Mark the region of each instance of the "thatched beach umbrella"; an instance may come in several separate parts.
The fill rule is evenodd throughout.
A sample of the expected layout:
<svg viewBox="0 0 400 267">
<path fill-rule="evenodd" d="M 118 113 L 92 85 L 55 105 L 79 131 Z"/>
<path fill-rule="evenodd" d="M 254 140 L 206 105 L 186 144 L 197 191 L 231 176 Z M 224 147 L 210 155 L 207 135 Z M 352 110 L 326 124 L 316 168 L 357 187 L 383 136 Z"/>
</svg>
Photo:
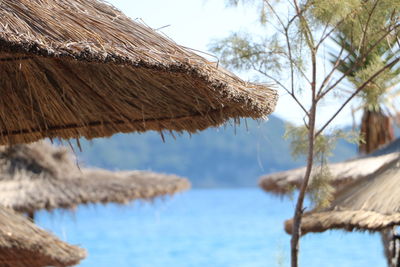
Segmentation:
<svg viewBox="0 0 400 267">
<path fill-rule="evenodd" d="M 301 231 L 303 235 L 312 232 L 321 232 L 331 229 L 336 229 L 368 231 L 380 231 L 386 257 L 390 266 L 398 266 L 400 258 L 400 251 L 395 249 L 396 245 L 393 226 L 400 224 L 400 167 L 400 138 L 386 146 L 366 156 L 336 164 L 329 164 L 332 175 L 331 184 L 335 186 L 336 191 L 334 196 L 334 200 L 329 207 L 322 209 L 318 208 L 304 214 L 302 218 Z M 295 170 L 273 174 L 262 178 L 260 184 L 266 191 L 281 194 L 288 193 L 287 187 L 298 188 L 303 178 L 305 168 L 300 168 Z M 291 233 L 294 220 L 286 220 L 285 225 L 286 232 Z"/>
<path fill-rule="evenodd" d="M 376 172 L 354 183 L 337 193 L 335 199 L 328 208 L 312 211 L 304 214 L 302 220 L 301 229 L 303 235 L 309 232 L 321 232 L 330 229 L 342 229 L 350 231 L 354 229 L 373 231 L 381 231 L 389 228 L 395 225 L 400 225 L 400 158 L 397 153 L 397 158 L 386 164 Z M 291 232 L 292 220 L 285 221 L 285 230 L 289 233 Z"/>
<path fill-rule="evenodd" d="M 305 213 L 302 218 L 301 230 L 303 235 L 309 232 L 321 232 L 332 229 L 341 229 L 349 231 L 355 230 L 366 231 L 379 231 L 381 235 L 385 254 L 389 266 L 400 266 L 400 249 L 399 237 L 396 233 L 395 226 L 400 225 L 400 158 L 399 153 L 393 153 L 396 157 L 391 161 L 385 164 L 374 173 L 364 178 L 359 180 L 336 193 L 335 199 L 328 208 L 318 209 Z M 289 220 L 285 222 L 285 229 L 290 234 L 292 230 L 293 220 Z M 391 147 L 386 147 L 386 151 L 392 151 Z"/>
<path fill-rule="evenodd" d="M 243 117 L 262 118 L 272 112 L 277 100 L 277 92 L 265 86 L 248 83 L 167 38 L 148 27 L 129 18 L 108 4 L 97 0 L 43 1 L 21 0 L 1 0 L 0 5 L 0 93 L 0 144 L 10 144 L 34 141 L 46 137 L 73 138 L 82 136 L 88 138 L 108 136 L 118 132 L 125 132 L 153 130 L 160 131 L 166 130 L 195 132 L 211 126 L 217 126 L 229 119 Z"/>
<path fill-rule="evenodd" d="M 398 157 L 397 152 L 385 155 L 374 157 L 359 158 L 337 163 L 329 164 L 329 169 L 331 173 L 331 178 L 330 183 L 338 189 L 362 178 L 364 178 L 377 170 L 387 163 Z M 303 180 L 306 168 L 304 167 L 295 169 L 266 175 L 260 178 L 259 184 L 265 191 L 277 194 L 285 194 L 294 188 L 299 189 Z M 314 169 L 311 178 L 311 183 L 313 178 L 313 173 L 319 170 Z"/>
<path fill-rule="evenodd" d="M 9 267 L 25 267 L 62 266 L 69 266 L 78 264 L 86 255 L 85 250 L 75 246 L 73 246 L 61 241 L 54 236 L 41 229 L 22 216 L 14 213 L 14 212 L 0 206 L 0 266 Z"/>
<path fill-rule="evenodd" d="M 331 178 L 330 183 L 338 190 L 375 172 L 385 165 L 391 162 L 398 157 L 398 153 L 400 153 L 400 139 L 397 140 L 380 149 L 369 155 L 337 163 L 329 164 L 329 169 L 331 173 Z M 287 194 L 293 189 L 300 188 L 303 180 L 306 168 L 302 167 L 296 169 L 269 174 L 261 177 L 259 181 L 259 186 L 268 192 L 278 194 Z M 310 182 L 312 182 L 313 176 L 311 176 Z"/>
<path fill-rule="evenodd" d="M 115 172 L 99 169 L 79 169 L 73 156 L 66 148 L 53 146 L 45 142 L 40 142 L 27 145 L 17 145 L 10 147 L 3 147 L 0 151 L 0 205 L 8 207 L 20 212 L 25 212 L 32 215 L 36 211 L 42 209 L 50 210 L 58 208 L 72 209 L 81 204 L 98 203 L 108 203 L 112 202 L 125 204 L 136 199 L 151 200 L 156 197 L 171 195 L 189 188 L 190 184 L 187 179 L 171 175 L 160 174 L 147 171 L 121 171 Z"/>
</svg>

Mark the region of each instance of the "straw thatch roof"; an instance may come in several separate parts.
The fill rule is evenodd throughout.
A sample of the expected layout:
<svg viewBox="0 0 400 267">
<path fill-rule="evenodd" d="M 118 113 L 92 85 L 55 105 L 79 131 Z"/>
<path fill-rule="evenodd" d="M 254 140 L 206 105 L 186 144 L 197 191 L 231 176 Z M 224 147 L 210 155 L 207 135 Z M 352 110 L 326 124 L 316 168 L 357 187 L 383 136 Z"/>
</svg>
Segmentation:
<svg viewBox="0 0 400 267">
<path fill-rule="evenodd" d="M 364 179 L 357 181 L 338 193 L 335 199 L 329 207 L 321 210 L 316 210 L 303 214 L 301 227 L 303 235 L 309 232 L 321 232 L 330 229 L 341 229 L 350 230 L 357 229 L 361 230 L 378 231 L 400 224 L 400 158 L 398 157 L 385 165 L 375 173 L 370 175 Z M 293 221 L 289 220 L 285 222 L 285 230 L 290 234 Z"/>
<path fill-rule="evenodd" d="M 339 189 L 376 171 L 386 163 L 390 162 L 398 156 L 398 153 L 391 153 L 393 154 L 383 155 L 378 157 L 354 159 L 340 163 L 328 164 L 333 178 L 330 181 L 332 185 Z M 303 180 L 306 168 L 303 167 L 291 170 L 275 173 L 261 177 L 259 184 L 265 191 L 279 194 L 283 194 L 287 193 L 294 188 L 300 188 L 301 184 Z M 314 171 L 313 172 L 311 178 L 312 179 Z"/>
<path fill-rule="evenodd" d="M 353 182 L 363 178 L 375 172 L 383 166 L 398 157 L 396 153 L 400 153 L 400 138 L 368 155 L 338 163 L 329 164 L 329 168 L 331 172 L 331 184 L 338 190 L 348 185 Z M 295 188 L 300 188 L 307 167 L 303 167 L 295 169 L 270 174 L 260 177 L 259 184 L 265 191 L 277 194 L 286 194 Z M 312 181 L 313 174 L 311 178 Z"/>
<path fill-rule="evenodd" d="M 0 68 L 0 118 L 0 144 L 9 144 L 30 142 L 46 137 L 69 138 L 83 136 L 87 138 L 109 136 L 117 132 L 124 132 L 154 130 L 158 131 L 167 130 L 192 132 L 219 125 L 229 119 L 243 117 L 262 118 L 272 112 L 277 100 L 277 92 L 265 86 L 248 83 L 165 37 L 147 26 L 132 20 L 108 4 L 97 0 L 43 1 L 21 0 L 1 0 L 0 5 Z"/>
<path fill-rule="evenodd" d="M 29 267 L 56 266 L 69 266 L 78 264 L 86 255 L 85 250 L 75 246 L 73 246 L 61 241 L 54 236 L 41 229 L 20 215 L 16 214 L 10 210 L 0 207 L 0 266 L 9 267 Z"/>
<path fill-rule="evenodd" d="M 44 141 L 27 145 L 18 145 L 10 147 L 3 147 L 0 151 L 0 204 L 18 211 L 31 213 L 39 209 L 72 208 L 80 204 L 97 203 L 126 203 L 132 200 L 139 199 L 150 200 L 156 197 L 170 195 L 190 188 L 190 183 L 186 179 L 171 175 L 160 174 L 146 171 L 124 171 L 114 172 L 98 169 L 79 169 L 73 156 L 66 148 L 52 146 Z"/>
</svg>

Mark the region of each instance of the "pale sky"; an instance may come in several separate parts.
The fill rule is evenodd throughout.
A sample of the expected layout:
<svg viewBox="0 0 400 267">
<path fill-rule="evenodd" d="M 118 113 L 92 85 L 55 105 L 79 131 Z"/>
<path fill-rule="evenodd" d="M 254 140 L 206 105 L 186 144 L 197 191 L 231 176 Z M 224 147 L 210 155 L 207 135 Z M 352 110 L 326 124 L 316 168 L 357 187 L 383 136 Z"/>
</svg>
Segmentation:
<svg viewBox="0 0 400 267">
<path fill-rule="evenodd" d="M 148 0 L 144 1 L 132 0 L 109 0 L 107 1 L 133 19 L 140 19 L 149 26 L 156 29 L 166 26 L 161 31 L 171 38 L 178 44 L 201 51 L 207 52 L 207 46 L 214 39 L 219 39 L 228 36 L 231 32 L 242 31 L 254 31 L 261 32 L 258 26 L 256 10 L 248 7 L 231 8 L 227 8 L 225 4 L 225 0 Z M 304 116 L 293 100 L 283 92 L 279 90 L 280 98 L 274 115 L 297 124 L 301 123 Z M 337 107 L 337 99 L 332 98 L 326 100 L 323 104 L 323 108 L 318 112 L 319 124 L 322 124 Z M 333 123 L 334 127 L 352 123 L 350 105 Z M 247 81 L 250 78 L 245 75 L 238 75 Z"/>
</svg>

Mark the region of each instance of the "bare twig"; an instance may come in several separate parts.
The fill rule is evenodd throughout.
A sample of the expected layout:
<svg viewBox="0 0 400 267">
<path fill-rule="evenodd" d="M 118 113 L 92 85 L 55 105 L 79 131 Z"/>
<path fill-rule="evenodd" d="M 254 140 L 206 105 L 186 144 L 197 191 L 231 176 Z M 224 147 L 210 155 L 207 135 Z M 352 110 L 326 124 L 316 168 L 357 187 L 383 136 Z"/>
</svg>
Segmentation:
<svg viewBox="0 0 400 267">
<path fill-rule="evenodd" d="M 362 35 L 360 44 L 359 49 L 361 51 L 363 50 L 361 49 L 365 47 L 365 45 L 367 37 L 368 27 L 370 26 L 370 22 L 373 14 L 380 0 L 375 0 L 374 4 L 370 12 L 368 12 L 368 17 L 366 22 L 365 25 L 364 29 L 362 29 Z M 360 25 L 362 25 L 365 23 L 360 22 Z"/>
<path fill-rule="evenodd" d="M 322 127 L 316 134 L 316 136 L 320 135 L 325 129 L 336 117 L 351 100 L 360 92 L 372 81 L 377 77 L 384 71 L 392 67 L 400 61 L 400 57 L 394 60 L 390 63 L 386 65 L 378 71 L 367 80 L 359 87 L 354 92 L 342 105 L 335 113 Z"/>
<path fill-rule="evenodd" d="M 305 112 L 306 116 L 309 116 L 309 114 L 307 110 L 302 104 L 297 97 L 296 94 L 291 92 L 284 84 L 277 79 L 273 77 L 273 76 L 262 70 L 253 64 L 253 69 L 270 79 L 277 84 L 292 97 L 304 112 Z"/>
<path fill-rule="evenodd" d="M 341 57 L 344 51 L 344 47 L 342 46 L 336 61 L 335 62 L 331 70 L 324 80 L 321 84 L 320 88 L 318 90 L 317 97 L 317 101 L 318 101 L 322 98 L 321 95 L 324 88 L 329 82 L 335 72 L 340 65 L 340 61 L 345 60 L 349 57 L 350 54 L 349 54 L 343 59 L 341 59 Z"/>
<path fill-rule="evenodd" d="M 385 38 L 394 30 L 400 27 L 400 24 L 398 24 L 393 26 L 393 29 L 388 29 L 385 33 L 384 35 L 383 35 L 359 58 L 351 68 L 344 73 L 342 75 L 338 80 L 323 92 L 320 94 L 319 98 L 322 98 L 338 85 L 342 80 L 348 76 L 351 72 L 362 64 L 367 56 L 368 55 L 378 46 L 381 41 Z"/>
</svg>

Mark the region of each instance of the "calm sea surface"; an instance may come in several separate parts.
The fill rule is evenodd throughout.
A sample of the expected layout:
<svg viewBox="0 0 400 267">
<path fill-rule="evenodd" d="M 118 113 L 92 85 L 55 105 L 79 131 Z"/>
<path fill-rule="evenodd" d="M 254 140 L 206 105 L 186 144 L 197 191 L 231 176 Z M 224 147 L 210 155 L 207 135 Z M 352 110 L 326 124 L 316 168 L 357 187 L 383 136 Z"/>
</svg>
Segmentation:
<svg viewBox="0 0 400 267">
<path fill-rule="evenodd" d="M 77 244 L 87 249 L 89 256 L 78 266 L 87 267 L 125 267 L 129 266 L 150 267 L 179 267 L 230 266 L 234 267 L 247 266 L 289 266 L 289 236 L 283 232 L 282 221 L 291 216 L 293 205 L 292 201 L 267 195 L 258 189 L 221 189 L 199 190 L 194 189 L 163 201 L 158 200 L 153 203 L 136 202 L 127 206 L 114 205 L 81 207 L 74 213 L 58 212 L 51 213 L 41 212 L 37 214 L 37 224 L 53 232 L 63 239 L 73 244 Z M 346 233 L 339 231 L 332 231 L 322 234 L 313 234 L 302 237 L 301 250 L 301 266 L 333 266 L 337 267 L 350 266 L 385 266 L 379 236 L 365 233 Z"/>
</svg>

